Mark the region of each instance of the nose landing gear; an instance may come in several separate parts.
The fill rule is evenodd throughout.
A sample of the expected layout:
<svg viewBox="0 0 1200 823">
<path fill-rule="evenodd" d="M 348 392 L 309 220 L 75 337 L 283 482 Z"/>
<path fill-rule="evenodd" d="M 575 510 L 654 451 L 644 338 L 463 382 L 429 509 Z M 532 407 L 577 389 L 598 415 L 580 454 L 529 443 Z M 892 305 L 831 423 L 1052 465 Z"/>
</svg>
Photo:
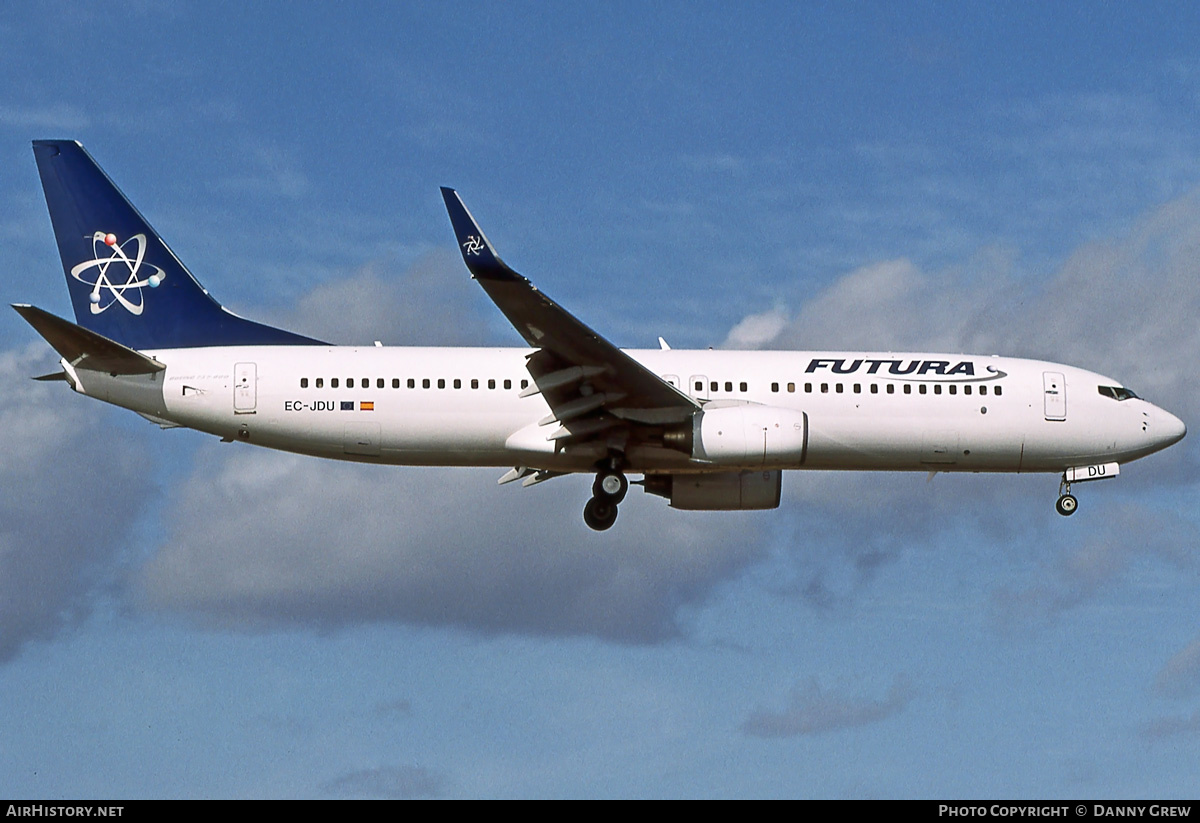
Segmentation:
<svg viewBox="0 0 1200 823">
<path fill-rule="evenodd" d="M 1065 516 L 1070 516 L 1077 510 L 1078 506 L 1077 500 L 1071 493 L 1071 484 L 1064 473 L 1063 478 L 1060 483 L 1059 497 L 1056 503 L 1056 509 L 1059 514 Z"/>
<path fill-rule="evenodd" d="M 1060 515 L 1068 516 L 1074 513 L 1078 507 L 1077 499 L 1071 494 L 1071 486 L 1073 482 L 1078 483 L 1115 478 L 1120 474 L 1120 465 L 1114 461 L 1109 463 L 1087 465 L 1067 468 L 1062 475 L 1056 509 Z"/>
</svg>

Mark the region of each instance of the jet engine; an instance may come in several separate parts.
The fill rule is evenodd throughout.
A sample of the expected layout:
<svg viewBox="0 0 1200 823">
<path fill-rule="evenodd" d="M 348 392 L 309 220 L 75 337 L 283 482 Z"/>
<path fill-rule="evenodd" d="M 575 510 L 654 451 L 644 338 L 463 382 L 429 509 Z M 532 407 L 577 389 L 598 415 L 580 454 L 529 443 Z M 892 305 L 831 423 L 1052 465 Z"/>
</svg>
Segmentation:
<svg viewBox="0 0 1200 823">
<path fill-rule="evenodd" d="M 741 404 L 715 408 L 710 404 L 694 414 L 689 422 L 664 434 L 664 446 L 686 453 L 694 459 L 715 464 L 750 467 L 771 466 L 798 466 L 804 462 L 807 448 L 807 414 L 794 410 L 756 404 Z"/>
</svg>

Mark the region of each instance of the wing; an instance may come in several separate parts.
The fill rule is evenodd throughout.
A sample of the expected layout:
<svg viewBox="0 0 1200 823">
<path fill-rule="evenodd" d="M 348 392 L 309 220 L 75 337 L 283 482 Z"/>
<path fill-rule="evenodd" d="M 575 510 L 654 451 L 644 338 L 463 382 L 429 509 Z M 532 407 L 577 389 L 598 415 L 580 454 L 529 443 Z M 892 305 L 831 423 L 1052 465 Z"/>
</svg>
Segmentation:
<svg viewBox="0 0 1200 823">
<path fill-rule="evenodd" d="M 552 412 L 540 425 L 561 424 L 547 439 L 569 443 L 603 438 L 623 449 L 623 439 L 636 434 L 640 426 L 660 426 L 687 420 L 699 407 L 696 401 L 643 366 L 542 293 L 531 282 L 503 263 L 453 188 L 441 189 L 466 267 L 534 351 L 528 358 L 528 369 L 535 383 L 523 395 L 542 393 Z"/>
</svg>

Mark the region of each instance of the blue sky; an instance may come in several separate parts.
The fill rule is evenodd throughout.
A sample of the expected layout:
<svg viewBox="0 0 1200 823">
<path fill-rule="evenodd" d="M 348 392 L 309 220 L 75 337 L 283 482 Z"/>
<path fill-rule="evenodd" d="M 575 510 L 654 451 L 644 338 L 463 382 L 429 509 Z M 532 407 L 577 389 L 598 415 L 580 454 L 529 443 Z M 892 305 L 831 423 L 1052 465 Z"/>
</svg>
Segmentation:
<svg viewBox="0 0 1200 823">
<path fill-rule="evenodd" d="M 157 427 L 28 377 L 54 368 L 50 351 L 14 313 L 0 334 L 0 795 L 39 797 L 1103 797 L 1194 797 L 1200 789 L 1200 575 L 1194 442 L 1125 467 L 1116 482 L 1079 487 L 1080 512 L 1068 520 L 1053 513 L 1057 477 L 789 474 L 777 512 L 682 513 L 634 490 L 613 532 L 591 534 L 579 518 L 588 479 L 498 489 L 494 470 L 376 468 L 322 463 Z M 1200 299 L 1200 17 L 1188 5 L 1070 4 L 254 4 L 140 1 L 16 3 L 0 22 L 0 256 L 8 300 L 70 313 L 29 140 L 79 138 L 210 290 L 236 311 L 340 342 L 519 345 L 519 339 L 461 269 L 437 186 L 457 186 L 504 258 L 617 344 L 791 348 L 851 346 L 1031 355 L 1106 372 L 1196 426 Z"/>
</svg>

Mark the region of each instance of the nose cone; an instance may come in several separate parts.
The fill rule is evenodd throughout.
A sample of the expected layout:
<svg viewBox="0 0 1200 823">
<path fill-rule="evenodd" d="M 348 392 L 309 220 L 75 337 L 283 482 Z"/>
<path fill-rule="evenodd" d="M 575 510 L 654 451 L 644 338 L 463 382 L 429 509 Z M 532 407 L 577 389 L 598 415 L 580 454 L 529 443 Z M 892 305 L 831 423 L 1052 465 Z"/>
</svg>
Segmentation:
<svg viewBox="0 0 1200 823">
<path fill-rule="evenodd" d="M 1164 410 L 1155 408 L 1157 413 L 1154 417 L 1151 432 L 1153 434 L 1156 448 L 1160 449 L 1165 448 L 1178 442 L 1186 435 L 1186 425 L 1176 416 Z"/>
</svg>

